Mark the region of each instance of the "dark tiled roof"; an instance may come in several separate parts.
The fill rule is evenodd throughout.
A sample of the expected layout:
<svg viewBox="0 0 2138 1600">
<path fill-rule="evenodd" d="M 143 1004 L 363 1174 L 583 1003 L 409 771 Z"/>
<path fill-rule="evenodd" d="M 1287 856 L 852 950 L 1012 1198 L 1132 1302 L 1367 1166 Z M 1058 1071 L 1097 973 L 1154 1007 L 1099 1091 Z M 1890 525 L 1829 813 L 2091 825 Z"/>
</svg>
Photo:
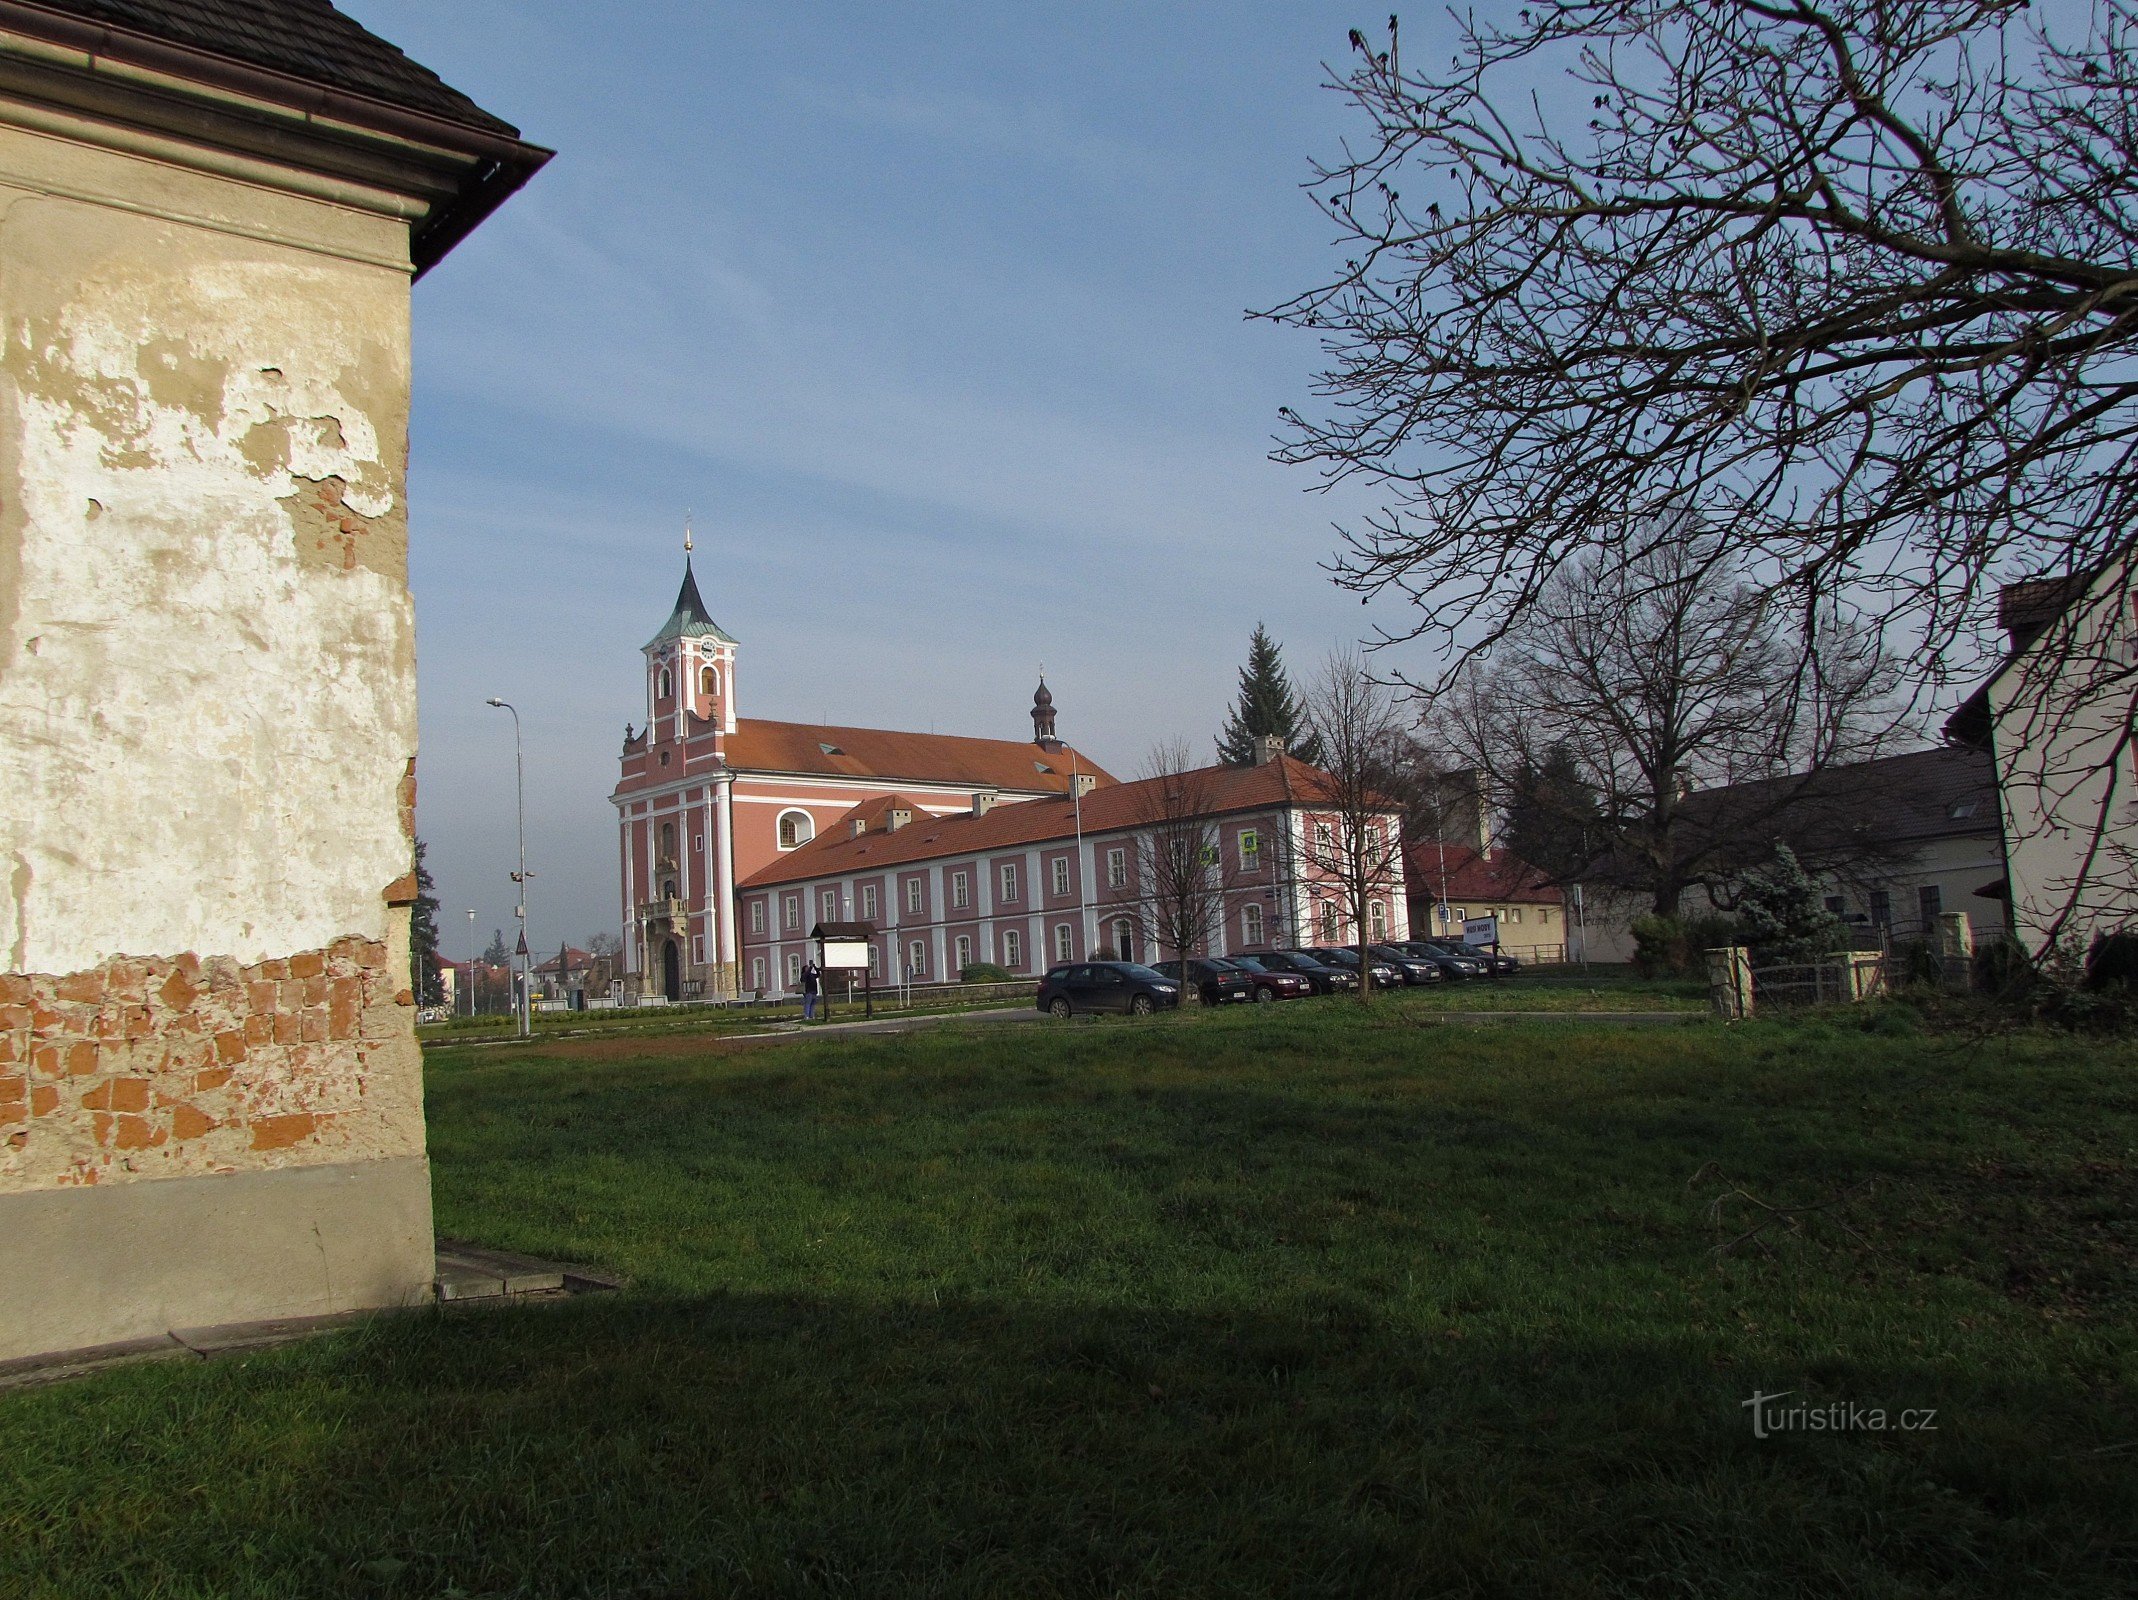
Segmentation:
<svg viewBox="0 0 2138 1600">
<path fill-rule="evenodd" d="M 774 861 L 745 880 L 743 887 L 752 888 L 1012 848 L 1075 836 L 1079 823 L 1086 836 L 1151 824 L 1161 809 L 1155 790 L 1174 779 L 1155 778 L 1097 788 L 1083 799 L 1080 816 L 1072 800 L 1057 798 L 998 804 L 982 815 L 933 816 L 913 806 L 914 819 L 894 832 L 881 827 L 895 797 L 881 796 L 862 803 L 809 843 Z M 1217 816 L 1273 805 L 1308 802 L 1328 780 L 1316 770 L 1287 756 L 1252 768 L 1212 767 L 1190 775 L 1198 786 L 1195 809 L 1202 815 Z M 856 817 L 868 821 L 870 830 L 855 838 L 847 824 Z"/>
<path fill-rule="evenodd" d="M 335 8 L 329 0 L 29 0 L 35 8 L 103 24 L 428 115 L 516 140 L 519 132 Z"/>
<path fill-rule="evenodd" d="M 686 571 L 671 616 L 650 642 L 649 646 L 680 637 L 710 636 L 728 644 L 738 643 L 711 619 L 701 595 L 688 557 L 686 557 Z"/>
<path fill-rule="evenodd" d="M 1738 827 L 1814 849 L 1851 839 L 1896 846 L 1943 838 L 1997 833 L 2000 825 L 1994 767 L 1986 752 L 1959 746 L 1943 746 L 1791 776 L 1696 792 L 1683 801 L 1681 811 L 1690 823 L 1720 835 Z"/>
</svg>

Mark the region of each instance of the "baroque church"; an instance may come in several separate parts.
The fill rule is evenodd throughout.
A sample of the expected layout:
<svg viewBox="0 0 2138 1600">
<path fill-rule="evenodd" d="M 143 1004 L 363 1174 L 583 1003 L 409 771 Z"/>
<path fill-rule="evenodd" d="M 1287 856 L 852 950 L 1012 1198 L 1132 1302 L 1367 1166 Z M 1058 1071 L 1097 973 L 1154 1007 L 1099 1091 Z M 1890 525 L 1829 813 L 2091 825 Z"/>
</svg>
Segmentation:
<svg viewBox="0 0 2138 1600">
<path fill-rule="evenodd" d="M 626 728 L 619 782 L 611 797 L 618 819 L 625 969 L 643 993 L 673 1000 L 730 998 L 738 993 L 742 936 L 737 924 L 738 887 L 818 837 L 864 802 L 894 791 L 922 815 L 972 814 L 997 804 L 1083 794 L 1115 782 L 1101 767 L 1057 738 L 1052 696 L 1042 681 L 1034 697 L 1030 740 L 965 737 L 755 719 L 739 715 L 738 641 L 710 618 L 686 552 L 685 571 L 672 613 L 645 647 L 645 725 Z"/>
</svg>

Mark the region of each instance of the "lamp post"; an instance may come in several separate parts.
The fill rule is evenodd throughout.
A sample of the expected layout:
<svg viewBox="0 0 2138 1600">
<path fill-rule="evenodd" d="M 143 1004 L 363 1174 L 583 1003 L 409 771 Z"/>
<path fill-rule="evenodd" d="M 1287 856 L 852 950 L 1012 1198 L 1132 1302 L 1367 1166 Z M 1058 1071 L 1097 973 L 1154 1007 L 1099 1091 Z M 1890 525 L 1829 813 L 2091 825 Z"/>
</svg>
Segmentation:
<svg viewBox="0 0 2138 1600">
<path fill-rule="evenodd" d="M 491 707 L 505 709 L 512 715 L 515 733 L 516 808 L 518 841 L 518 870 L 511 875 L 517 889 L 516 916 L 519 924 L 516 954 L 519 968 L 515 1009 L 518 1034 L 523 1037 L 531 1034 L 531 986 L 528 962 L 526 884 L 529 877 L 525 864 L 524 817 L 524 762 L 520 720 L 516 708 L 496 696 L 485 702 Z"/>
<path fill-rule="evenodd" d="M 472 1018 L 476 1013 L 475 993 L 476 971 L 476 909 L 468 908 L 466 912 L 469 927 L 468 964 L 465 974 L 469 996 L 468 1015 Z"/>
</svg>

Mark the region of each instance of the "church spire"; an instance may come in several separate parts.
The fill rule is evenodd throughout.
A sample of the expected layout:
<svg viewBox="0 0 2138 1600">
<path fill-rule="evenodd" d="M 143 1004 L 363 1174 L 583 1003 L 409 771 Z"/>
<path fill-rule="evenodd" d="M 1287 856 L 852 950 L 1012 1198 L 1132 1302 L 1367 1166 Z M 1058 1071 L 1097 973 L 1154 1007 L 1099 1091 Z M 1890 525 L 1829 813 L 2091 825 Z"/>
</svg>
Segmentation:
<svg viewBox="0 0 2138 1600">
<path fill-rule="evenodd" d="M 1044 748 L 1053 748 L 1058 742 L 1055 731 L 1055 716 L 1053 696 L 1045 684 L 1043 666 L 1030 713 L 1035 727 L 1034 742 Z"/>
</svg>

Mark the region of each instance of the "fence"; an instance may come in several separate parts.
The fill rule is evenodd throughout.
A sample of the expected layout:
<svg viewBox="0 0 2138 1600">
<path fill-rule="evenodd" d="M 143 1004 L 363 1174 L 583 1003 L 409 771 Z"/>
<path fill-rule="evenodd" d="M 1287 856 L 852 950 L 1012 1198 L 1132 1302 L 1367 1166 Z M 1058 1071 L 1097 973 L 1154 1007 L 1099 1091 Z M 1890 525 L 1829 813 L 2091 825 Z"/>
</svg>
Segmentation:
<svg viewBox="0 0 2138 1600">
<path fill-rule="evenodd" d="M 1885 996 L 1899 982 L 1933 982 L 1947 988 L 1964 989 L 1972 987 L 1975 949 L 1971 924 L 1965 912 L 1941 915 L 1927 944 L 1903 955 L 1884 948 L 1838 950 L 1812 961 L 1754 965 L 1752 952 L 1740 945 L 1707 950 L 1711 1003 L 1718 1015 L 1731 1021 L 1752 1015 L 1759 1009 L 1859 1003 Z"/>
</svg>

